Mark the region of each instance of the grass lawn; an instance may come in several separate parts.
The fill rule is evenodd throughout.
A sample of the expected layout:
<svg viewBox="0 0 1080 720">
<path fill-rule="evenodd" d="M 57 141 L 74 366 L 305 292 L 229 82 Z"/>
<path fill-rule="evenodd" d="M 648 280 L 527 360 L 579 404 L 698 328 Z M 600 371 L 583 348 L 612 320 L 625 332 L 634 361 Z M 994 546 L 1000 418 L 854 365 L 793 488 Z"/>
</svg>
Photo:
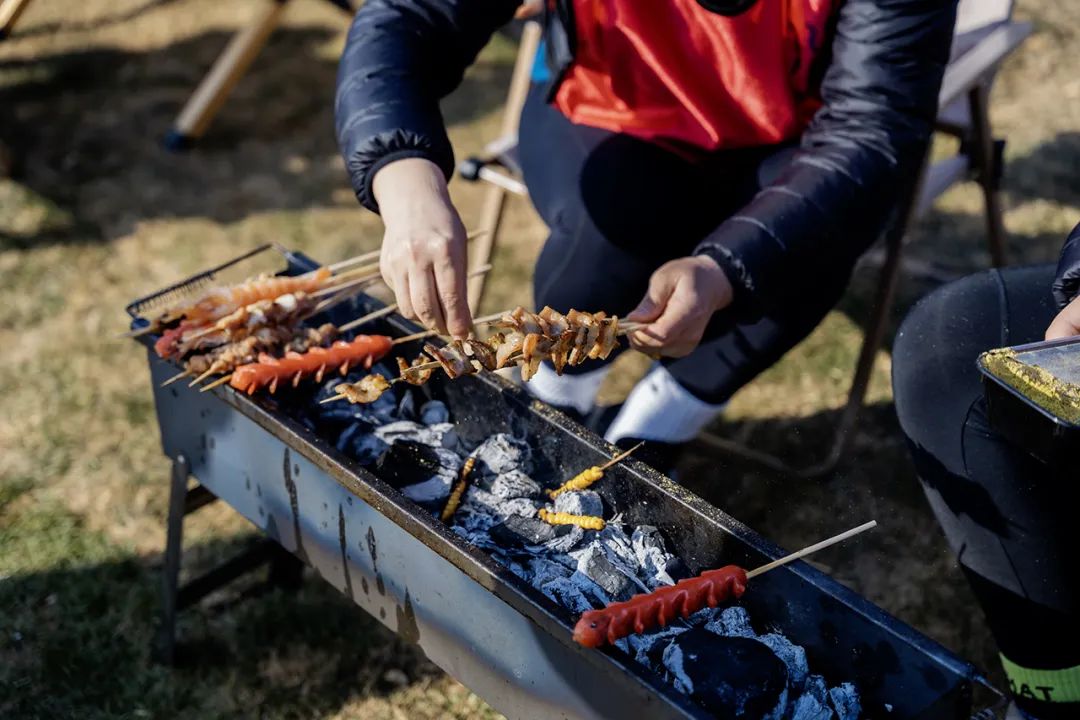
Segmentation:
<svg viewBox="0 0 1080 720">
<path fill-rule="evenodd" d="M 196 151 L 180 155 L 164 153 L 159 143 L 183 101 L 254 4 L 205 0 L 35 0 L 11 39 L 0 43 L 0 140 L 14 152 L 16 175 L 0 181 L 0 669 L 0 717 L 24 718 L 424 718 L 497 716 L 494 710 L 314 577 L 296 595 L 273 593 L 234 603 L 245 585 L 220 593 L 182 616 L 182 628 L 197 661 L 170 671 L 148 662 L 157 607 L 168 465 L 159 448 L 144 356 L 131 342 L 117 339 L 127 301 L 265 241 L 275 241 L 330 261 L 379 245 L 380 222 L 355 204 L 332 138 L 332 94 L 346 19 L 326 2 L 297 0 Z M 825 556 L 826 569 L 896 615 L 996 674 L 994 646 L 922 497 L 903 447 L 891 408 L 888 347 L 882 350 L 851 456 L 834 478 L 817 484 L 784 480 L 697 446 L 683 468 L 695 490 L 789 548 L 876 516 L 884 526 L 865 540 Z M 1020 0 L 1020 14 L 1036 23 L 1038 33 L 1002 73 L 993 98 L 993 122 L 1008 141 L 1004 200 L 1011 255 L 1015 262 L 1052 261 L 1066 233 L 1080 218 L 1080 78 L 1074 68 L 1080 9 L 1056 0 Z M 860 269 L 846 298 L 809 340 L 738 395 L 715 432 L 807 464 L 821 450 L 845 393 L 876 271 Z M 909 253 L 914 271 L 930 262 L 958 275 L 987 266 L 978 190 L 966 186 L 950 192 L 916 228 Z M 515 47 L 498 37 L 443 108 L 460 155 L 474 150 L 495 135 Z M 512 203 L 484 310 L 530 302 L 528 275 L 545 230 L 525 203 Z M 188 524 L 186 569 L 205 570 L 252 539 L 251 527 L 224 507 L 199 512 Z M 483 191 L 455 181 L 453 191 L 468 227 L 477 220 Z M 935 282 L 911 271 L 903 280 L 895 318 Z M 644 365 L 629 357 L 604 391 L 610 401 L 625 392 Z"/>
</svg>

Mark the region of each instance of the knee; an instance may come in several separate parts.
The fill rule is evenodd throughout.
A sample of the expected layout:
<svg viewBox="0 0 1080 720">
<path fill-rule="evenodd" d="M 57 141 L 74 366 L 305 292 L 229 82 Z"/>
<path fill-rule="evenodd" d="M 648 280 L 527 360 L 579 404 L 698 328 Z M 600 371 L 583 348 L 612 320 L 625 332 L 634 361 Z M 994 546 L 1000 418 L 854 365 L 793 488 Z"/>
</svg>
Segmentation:
<svg viewBox="0 0 1080 720">
<path fill-rule="evenodd" d="M 1000 280 L 994 270 L 966 277 L 936 289 L 920 300 L 905 317 L 895 337 L 892 356 L 892 383 L 897 414 L 902 428 L 908 437 L 917 440 L 920 434 L 934 431 L 928 426 L 940 424 L 945 408 L 964 405 L 949 401 L 967 397 L 974 399 L 980 390 L 976 361 L 979 353 L 995 344 L 1001 333 Z"/>
</svg>

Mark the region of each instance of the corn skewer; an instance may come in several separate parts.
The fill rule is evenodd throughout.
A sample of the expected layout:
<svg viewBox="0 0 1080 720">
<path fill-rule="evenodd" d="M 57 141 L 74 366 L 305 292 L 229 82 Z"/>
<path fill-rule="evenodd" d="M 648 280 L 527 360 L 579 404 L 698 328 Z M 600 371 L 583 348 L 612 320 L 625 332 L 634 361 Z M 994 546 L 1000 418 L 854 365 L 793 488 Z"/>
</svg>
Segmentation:
<svg viewBox="0 0 1080 720">
<path fill-rule="evenodd" d="M 461 469 L 458 480 L 448 498 L 445 506 L 439 518 L 445 523 L 449 521 L 459 506 L 465 491 L 467 487 L 469 478 L 473 470 L 475 463 L 475 457 L 468 457 Z"/>
<path fill-rule="evenodd" d="M 623 460 L 642 446 L 644 441 L 621 453 L 602 465 L 589 467 L 556 489 L 547 491 L 548 496 L 553 500 L 563 493 L 584 490 L 602 478 L 605 471 Z"/>
<path fill-rule="evenodd" d="M 578 515 L 550 511 L 545 508 L 538 509 L 538 517 L 543 521 L 552 525 L 575 525 L 584 529 L 601 531 L 606 526 L 606 522 L 601 517 Z"/>
</svg>

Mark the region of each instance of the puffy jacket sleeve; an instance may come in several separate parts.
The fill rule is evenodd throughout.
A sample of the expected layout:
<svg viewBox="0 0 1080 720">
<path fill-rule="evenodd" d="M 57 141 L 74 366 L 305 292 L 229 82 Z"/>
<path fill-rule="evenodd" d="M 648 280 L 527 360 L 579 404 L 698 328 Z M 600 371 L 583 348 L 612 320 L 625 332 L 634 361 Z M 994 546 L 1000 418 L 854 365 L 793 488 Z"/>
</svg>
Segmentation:
<svg viewBox="0 0 1080 720">
<path fill-rule="evenodd" d="M 437 101 L 458 86 L 466 69 L 498 28 L 510 21 L 521 0 L 368 0 L 354 18 L 339 66 L 335 104 L 335 119 L 338 142 L 357 198 L 366 208 L 379 211 L 370 187 L 375 173 L 385 164 L 402 158 L 425 157 L 440 166 L 449 179 L 455 162 Z"/>
<path fill-rule="evenodd" d="M 823 105 L 804 134 L 799 150 L 779 177 L 701 243 L 697 252 L 709 254 L 723 267 L 735 287 L 735 309 L 752 312 L 780 303 L 785 287 L 796 274 L 824 263 L 851 262 L 880 234 L 902 190 L 913 183 L 924 156 L 936 117 L 938 93 L 950 50 L 957 0 L 845 0 L 838 11 L 829 62 L 820 86 Z"/>
<path fill-rule="evenodd" d="M 1059 308 L 1063 308 L 1080 294 L 1080 224 L 1078 224 L 1067 238 L 1061 252 L 1054 282 L 1052 288 L 1054 298 Z"/>
</svg>

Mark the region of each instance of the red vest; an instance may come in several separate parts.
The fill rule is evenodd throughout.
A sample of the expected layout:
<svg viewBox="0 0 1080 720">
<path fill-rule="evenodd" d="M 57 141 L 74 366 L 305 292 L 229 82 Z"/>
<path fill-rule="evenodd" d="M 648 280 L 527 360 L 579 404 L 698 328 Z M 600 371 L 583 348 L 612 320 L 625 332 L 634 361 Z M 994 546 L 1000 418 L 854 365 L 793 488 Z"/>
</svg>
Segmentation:
<svg viewBox="0 0 1080 720">
<path fill-rule="evenodd" d="M 573 0 L 577 43 L 574 60 L 558 90 L 554 103 L 571 121 L 677 147 L 713 150 L 773 144 L 798 137 L 821 104 L 811 68 L 825 44 L 830 15 L 842 0 L 761 0 L 740 16 L 726 17 L 707 11 L 694 0 Z"/>
</svg>

